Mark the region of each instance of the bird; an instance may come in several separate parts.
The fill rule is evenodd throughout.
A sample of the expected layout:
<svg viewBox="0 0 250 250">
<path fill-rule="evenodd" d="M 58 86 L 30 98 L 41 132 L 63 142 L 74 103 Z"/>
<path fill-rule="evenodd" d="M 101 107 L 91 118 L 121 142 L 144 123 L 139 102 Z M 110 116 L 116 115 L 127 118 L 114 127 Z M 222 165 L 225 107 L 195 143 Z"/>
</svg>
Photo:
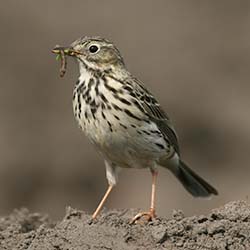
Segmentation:
<svg viewBox="0 0 250 250">
<path fill-rule="evenodd" d="M 96 209 L 92 215 L 92 219 L 96 219 L 103 207 L 105 202 L 113 189 L 118 183 L 118 174 L 120 170 L 126 168 L 149 169 L 152 175 L 151 203 L 149 211 L 139 213 L 132 218 L 131 223 L 135 223 L 144 216 L 148 222 L 156 217 L 156 184 L 159 166 L 168 169 L 175 176 L 189 193 L 195 197 L 208 197 L 219 194 L 216 189 L 196 173 L 182 160 L 176 131 L 171 120 L 153 94 L 146 88 L 144 84 L 128 71 L 123 58 L 118 48 L 112 42 L 105 38 L 84 36 L 74 41 L 70 46 L 56 46 L 51 52 L 61 55 L 64 62 L 61 64 L 66 66 L 65 57 L 72 57 L 79 63 L 79 77 L 74 87 L 73 94 L 73 112 L 76 120 L 80 128 L 93 144 L 103 157 L 106 169 L 106 176 L 108 183 L 108 188 Z M 65 73 L 66 68 L 61 71 Z"/>
</svg>

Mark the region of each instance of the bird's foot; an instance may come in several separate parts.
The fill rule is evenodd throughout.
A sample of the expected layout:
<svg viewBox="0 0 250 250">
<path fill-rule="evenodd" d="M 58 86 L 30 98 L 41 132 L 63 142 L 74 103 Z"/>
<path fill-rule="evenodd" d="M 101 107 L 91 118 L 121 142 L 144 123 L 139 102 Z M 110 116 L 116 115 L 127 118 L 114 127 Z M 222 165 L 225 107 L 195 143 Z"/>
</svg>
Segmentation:
<svg viewBox="0 0 250 250">
<path fill-rule="evenodd" d="M 156 209 L 150 209 L 150 211 L 146 212 L 141 212 L 139 213 L 135 216 L 134 216 L 130 222 L 130 224 L 145 224 L 147 222 L 152 221 L 152 219 L 156 217 L 155 210 Z M 143 221 L 142 218 L 145 218 Z"/>
</svg>

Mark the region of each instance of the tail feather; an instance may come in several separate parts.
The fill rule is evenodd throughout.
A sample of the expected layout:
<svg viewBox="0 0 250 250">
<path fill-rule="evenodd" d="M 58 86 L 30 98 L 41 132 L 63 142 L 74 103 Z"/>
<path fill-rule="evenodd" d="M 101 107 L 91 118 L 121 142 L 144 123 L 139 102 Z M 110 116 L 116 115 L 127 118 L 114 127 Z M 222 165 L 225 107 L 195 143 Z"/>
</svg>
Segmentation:
<svg viewBox="0 0 250 250">
<path fill-rule="evenodd" d="M 183 185 L 187 191 L 193 195 L 195 197 L 207 197 L 213 194 L 218 195 L 218 191 L 207 182 L 199 176 L 184 163 L 185 162 L 180 161 L 179 166 L 173 168 L 169 168 L 171 171 L 179 180 Z"/>
</svg>

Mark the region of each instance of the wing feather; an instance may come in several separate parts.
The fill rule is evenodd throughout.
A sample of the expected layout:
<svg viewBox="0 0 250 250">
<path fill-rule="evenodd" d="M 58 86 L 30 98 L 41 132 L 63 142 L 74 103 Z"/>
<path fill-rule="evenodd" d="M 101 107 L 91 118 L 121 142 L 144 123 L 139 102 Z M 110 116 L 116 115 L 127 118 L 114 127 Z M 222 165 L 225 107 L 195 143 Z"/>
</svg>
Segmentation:
<svg viewBox="0 0 250 250">
<path fill-rule="evenodd" d="M 133 82 L 129 82 L 128 84 L 133 86 L 133 94 L 136 96 L 139 103 L 144 110 L 146 115 L 155 123 L 163 135 L 164 137 L 172 146 L 177 154 L 180 154 L 180 150 L 179 147 L 177 134 L 168 116 L 163 110 L 158 102 L 155 98 L 143 85 L 140 81 L 134 78 L 133 77 Z"/>
</svg>

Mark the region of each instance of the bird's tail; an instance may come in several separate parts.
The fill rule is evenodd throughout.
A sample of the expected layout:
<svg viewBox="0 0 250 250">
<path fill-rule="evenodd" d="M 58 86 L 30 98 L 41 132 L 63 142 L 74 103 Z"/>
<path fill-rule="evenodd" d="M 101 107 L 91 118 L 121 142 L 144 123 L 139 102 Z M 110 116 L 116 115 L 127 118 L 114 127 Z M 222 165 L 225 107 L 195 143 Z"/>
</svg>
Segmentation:
<svg viewBox="0 0 250 250">
<path fill-rule="evenodd" d="M 193 195 L 195 197 L 207 197 L 213 194 L 218 196 L 218 193 L 216 189 L 209 184 L 192 170 L 183 162 L 179 160 L 179 165 L 180 166 L 172 168 L 174 167 L 169 168 L 170 170 L 178 179 L 183 185 L 187 191 Z"/>
</svg>

